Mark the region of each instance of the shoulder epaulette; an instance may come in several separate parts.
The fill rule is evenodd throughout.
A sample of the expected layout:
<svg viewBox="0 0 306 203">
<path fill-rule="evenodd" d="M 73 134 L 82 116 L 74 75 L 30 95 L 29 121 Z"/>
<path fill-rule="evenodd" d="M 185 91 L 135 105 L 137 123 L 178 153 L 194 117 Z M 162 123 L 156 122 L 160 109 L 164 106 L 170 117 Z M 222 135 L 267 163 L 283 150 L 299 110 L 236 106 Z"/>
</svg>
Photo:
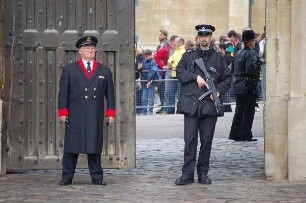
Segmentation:
<svg viewBox="0 0 306 203">
<path fill-rule="evenodd" d="M 185 52 L 190 53 L 195 52 L 197 50 L 195 49 L 189 49 Z"/>
</svg>

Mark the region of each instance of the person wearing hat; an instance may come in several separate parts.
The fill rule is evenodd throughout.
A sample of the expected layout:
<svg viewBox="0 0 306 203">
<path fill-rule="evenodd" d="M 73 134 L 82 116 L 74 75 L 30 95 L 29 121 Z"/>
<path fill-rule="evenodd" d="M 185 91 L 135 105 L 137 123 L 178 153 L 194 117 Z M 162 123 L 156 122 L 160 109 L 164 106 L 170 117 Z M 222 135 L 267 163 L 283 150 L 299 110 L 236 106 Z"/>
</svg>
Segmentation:
<svg viewBox="0 0 306 203">
<path fill-rule="evenodd" d="M 252 127 L 255 111 L 256 100 L 258 95 L 258 91 L 257 84 L 259 82 L 260 72 L 260 66 L 257 53 L 253 50 L 255 46 L 256 40 L 255 34 L 253 30 L 249 29 L 244 31 L 242 35 L 242 41 L 245 47 L 235 55 L 233 64 L 234 68 L 233 75 L 233 93 L 236 97 L 236 106 L 235 113 L 233 119 L 229 137 L 230 140 L 239 141 L 257 141 L 257 139 L 253 139 L 252 131 Z"/>
<path fill-rule="evenodd" d="M 210 155 L 211 149 L 217 118 L 224 115 L 223 108 L 218 114 L 217 112 L 211 95 L 206 96 L 203 100 L 199 101 L 199 97 L 205 93 L 209 87 L 205 80 L 205 75 L 203 71 L 195 62 L 196 59 L 202 58 L 204 62 L 206 69 L 212 78 L 218 95 L 219 96 L 227 92 L 230 87 L 232 79 L 229 69 L 222 54 L 217 51 L 210 44 L 215 27 L 211 25 L 198 25 L 194 28 L 198 31 L 198 41 L 199 45 L 196 49 L 192 49 L 185 52 L 177 67 L 177 75 L 178 79 L 181 84 L 181 91 L 177 108 L 178 113 L 184 114 L 184 140 L 185 144 L 184 153 L 184 163 L 182 169 L 182 174 L 175 182 L 176 185 L 186 185 L 194 182 L 194 176 L 195 166 L 196 166 L 198 178 L 198 182 L 202 184 L 211 184 L 211 180 L 208 176 Z M 196 162 L 198 139 L 199 134 L 201 143 L 197 165 Z"/>
<path fill-rule="evenodd" d="M 96 45 L 98 42 L 97 38 L 93 36 L 86 36 L 81 38 L 76 42 L 76 46 L 79 50 L 80 59 L 76 62 L 68 64 L 63 70 L 60 78 L 58 98 L 58 114 L 60 122 L 65 124 L 64 152 L 62 162 L 62 178 L 58 185 L 63 186 L 72 184 L 78 157 L 79 154 L 87 154 L 89 171 L 91 178 L 93 184 L 100 185 L 107 185 L 103 178 L 103 171 L 101 165 L 101 157 L 103 142 L 103 126 L 104 122 L 110 125 L 115 121 L 115 101 L 113 80 L 110 68 L 95 61 Z M 107 102 L 106 119 L 104 119 L 104 102 L 105 98 Z"/>
</svg>

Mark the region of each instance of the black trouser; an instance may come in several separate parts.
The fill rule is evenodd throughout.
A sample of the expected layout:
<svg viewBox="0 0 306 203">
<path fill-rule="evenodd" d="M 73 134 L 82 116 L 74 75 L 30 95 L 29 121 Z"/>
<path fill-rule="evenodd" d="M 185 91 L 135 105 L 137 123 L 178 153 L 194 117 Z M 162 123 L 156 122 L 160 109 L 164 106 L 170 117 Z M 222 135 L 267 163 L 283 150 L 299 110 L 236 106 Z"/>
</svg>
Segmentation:
<svg viewBox="0 0 306 203">
<path fill-rule="evenodd" d="M 64 153 L 62 163 L 62 180 L 70 182 L 73 179 L 77 162 L 77 160 L 79 155 L 78 154 L 68 153 Z M 90 174 L 92 181 L 102 180 L 103 178 L 103 171 L 101 165 L 101 154 L 87 154 L 88 162 L 88 166 Z"/>
<path fill-rule="evenodd" d="M 252 94 L 238 94 L 240 95 L 235 95 L 236 97 L 236 107 L 235 112 L 232 123 L 229 139 L 238 140 L 247 140 L 252 139 L 253 135 L 252 134 L 252 126 L 254 118 L 256 101 L 256 95 Z"/>
<path fill-rule="evenodd" d="M 187 115 L 184 115 L 184 140 L 185 144 L 184 155 L 184 164 L 182 168 L 182 174 L 192 177 L 194 176 L 194 171 L 195 167 L 197 150 L 198 140 L 198 133 L 200 130 L 200 140 L 201 144 L 200 149 L 197 165 L 197 172 L 199 176 L 207 175 L 209 168 L 209 162 L 211 150 L 212 142 L 214 134 L 215 127 L 217 120 L 216 116 L 203 117 L 199 118 L 195 116 L 196 117 L 191 117 Z"/>
</svg>

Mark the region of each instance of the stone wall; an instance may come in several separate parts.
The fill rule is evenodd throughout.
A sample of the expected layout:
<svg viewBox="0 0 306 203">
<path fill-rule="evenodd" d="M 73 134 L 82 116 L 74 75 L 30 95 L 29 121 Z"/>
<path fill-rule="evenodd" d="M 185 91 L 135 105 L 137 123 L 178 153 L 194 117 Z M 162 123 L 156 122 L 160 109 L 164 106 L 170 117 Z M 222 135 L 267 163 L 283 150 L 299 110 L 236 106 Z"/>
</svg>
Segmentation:
<svg viewBox="0 0 306 203">
<path fill-rule="evenodd" d="M 227 35 L 228 31 L 233 29 L 240 33 L 243 28 L 248 26 L 249 0 L 138 0 L 136 6 L 136 34 L 138 39 L 138 43 L 144 48 L 150 48 L 154 50 L 159 42 L 158 39 L 159 30 L 164 29 L 168 30 L 170 36 L 174 34 L 180 35 L 187 40 L 193 40 L 197 33 L 194 28 L 196 24 L 213 24 L 216 28 L 214 35 L 217 39 L 221 35 Z M 256 32 L 262 33 L 263 32 L 265 13 L 265 0 L 256 0 L 252 10 L 253 10 L 252 20 L 253 28 Z"/>
<path fill-rule="evenodd" d="M 2 4 L 3 6 L 3 0 L 0 0 L 0 176 L 4 174 L 5 174 L 5 165 L 6 161 L 5 157 L 6 157 L 4 153 L 5 153 L 4 147 L 5 147 L 4 143 L 6 142 L 2 133 L 2 117 L 3 119 L 2 109 L 3 103 L 1 99 L 2 99 L 4 78 L 4 45 L 3 32 L 4 28 L 3 23 L 3 9 Z"/>
</svg>

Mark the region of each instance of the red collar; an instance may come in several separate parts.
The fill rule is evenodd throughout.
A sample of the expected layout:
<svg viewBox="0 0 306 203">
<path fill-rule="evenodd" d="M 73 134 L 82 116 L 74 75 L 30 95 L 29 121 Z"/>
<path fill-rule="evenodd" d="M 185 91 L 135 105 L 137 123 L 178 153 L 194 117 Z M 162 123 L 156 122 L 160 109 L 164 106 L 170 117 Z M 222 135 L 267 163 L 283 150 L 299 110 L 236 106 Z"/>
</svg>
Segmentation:
<svg viewBox="0 0 306 203">
<path fill-rule="evenodd" d="M 95 59 L 93 63 L 93 68 L 91 72 L 92 73 L 88 73 L 88 72 L 83 63 L 82 59 L 80 59 L 79 62 L 79 64 L 83 70 L 86 76 L 87 76 L 90 80 L 94 74 L 97 67 L 98 65 L 98 63 Z"/>
</svg>

